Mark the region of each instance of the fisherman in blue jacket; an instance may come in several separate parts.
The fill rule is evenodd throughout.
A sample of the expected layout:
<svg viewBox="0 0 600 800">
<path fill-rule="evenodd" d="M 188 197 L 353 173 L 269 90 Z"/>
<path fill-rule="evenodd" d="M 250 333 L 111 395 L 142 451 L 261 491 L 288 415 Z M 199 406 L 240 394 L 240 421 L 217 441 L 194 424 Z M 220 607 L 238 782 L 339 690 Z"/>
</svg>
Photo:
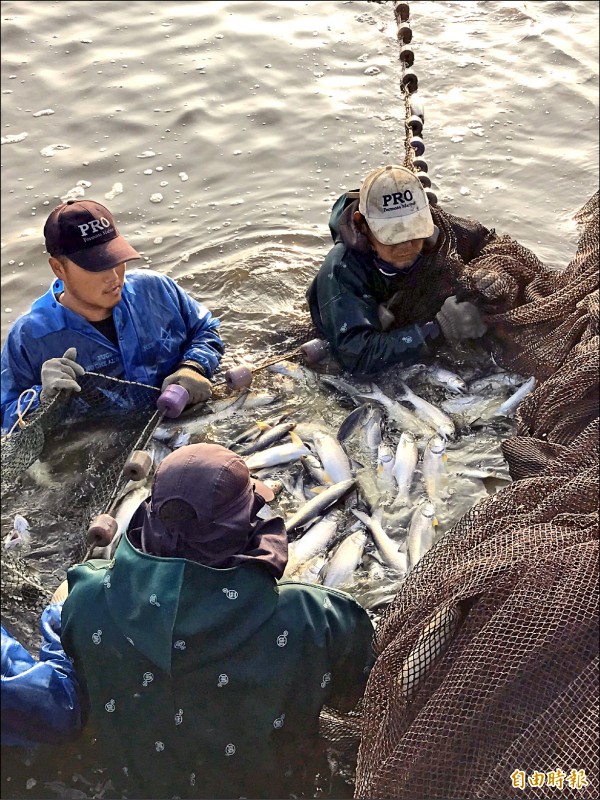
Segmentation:
<svg viewBox="0 0 600 800">
<path fill-rule="evenodd" d="M 422 358 L 432 344 L 445 341 L 451 343 L 482 336 L 487 329 L 475 304 L 456 297 L 460 288 L 459 279 L 466 264 L 478 257 L 484 247 L 496 238 L 495 232 L 474 221 L 455 217 L 438 207 L 430 208 L 427 196 L 416 174 L 406 167 L 390 165 L 373 170 L 365 177 L 360 190 L 344 193 L 334 204 L 329 224 L 334 244 L 308 289 L 306 296 L 313 322 L 321 335 L 329 341 L 332 353 L 343 369 L 353 373 L 368 375 L 395 364 L 404 366 Z M 488 270 L 480 270 L 472 275 L 475 289 L 485 287 L 493 279 Z"/>
<path fill-rule="evenodd" d="M 82 719 L 77 682 L 72 664 L 65 654 L 60 640 L 62 603 L 53 603 L 43 611 L 40 624 L 43 640 L 38 661 L 1 625 L 1 745 L 6 746 L 30 746 L 40 743 L 60 744 L 74 737 L 81 729 Z"/>
<path fill-rule="evenodd" d="M 1 367 L 2 430 L 10 429 L 17 418 L 20 395 L 32 389 L 24 398 L 32 410 L 62 390 L 78 392 L 81 388 L 76 378 L 89 371 L 163 388 L 175 382 L 188 390 L 190 406 L 211 398 L 211 378 L 219 363 L 224 347 L 218 334 L 219 320 L 166 276 L 150 270 L 136 270 L 126 273 L 126 261 L 142 257 L 118 232 L 113 216 L 107 208 L 92 200 L 70 200 L 55 208 L 46 221 L 44 233 L 50 266 L 56 277 L 47 293 L 34 302 L 30 310 L 15 321 L 2 348 Z"/>
</svg>

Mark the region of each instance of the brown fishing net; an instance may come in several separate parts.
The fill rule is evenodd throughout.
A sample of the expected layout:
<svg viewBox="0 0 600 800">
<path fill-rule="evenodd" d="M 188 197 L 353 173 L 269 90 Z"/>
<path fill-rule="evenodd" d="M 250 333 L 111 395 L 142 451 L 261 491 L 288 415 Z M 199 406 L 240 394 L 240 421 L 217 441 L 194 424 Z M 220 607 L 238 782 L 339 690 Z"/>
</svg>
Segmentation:
<svg viewBox="0 0 600 800">
<path fill-rule="evenodd" d="M 515 482 L 474 507 L 422 558 L 380 620 L 375 640 L 377 658 L 359 714 L 346 719 L 328 711 L 323 714 L 323 732 L 341 747 L 360 741 L 354 796 L 358 798 L 403 798 L 413 800 L 534 797 L 598 798 L 598 251 L 598 195 L 594 196 L 576 215 L 583 228 L 576 256 L 564 272 L 548 272 L 528 250 L 507 237 L 496 238 L 463 272 L 461 282 L 468 295 L 475 296 L 472 274 L 483 266 L 498 272 L 494 298 L 476 298 L 488 315 L 498 362 L 504 367 L 536 376 L 541 383 L 517 410 L 517 433 L 503 447 Z"/>
</svg>

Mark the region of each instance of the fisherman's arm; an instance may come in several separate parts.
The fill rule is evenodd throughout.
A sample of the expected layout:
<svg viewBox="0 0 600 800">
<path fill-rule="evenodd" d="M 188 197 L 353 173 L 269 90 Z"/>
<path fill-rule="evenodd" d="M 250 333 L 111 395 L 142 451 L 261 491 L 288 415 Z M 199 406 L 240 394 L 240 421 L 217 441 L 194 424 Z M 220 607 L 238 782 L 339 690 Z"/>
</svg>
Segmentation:
<svg viewBox="0 0 600 800">
<path fill-rule="evenodd" d="M 219 365 L 224 349 L 224 345 L 218 333 L 220 320 L 214 317 L 208 309 L 172 282 L 177 294 L 177 298 L 181 315 L 188 332 L 187 344 L 181 362 L 192 362 L 201 367 L 206 377 L 211 378 Z"/>
<path fill-rule="evenodd" d="M 44 641 L 40 649 L 40 657 L 38 662 L 2 627 L 2 744 L 27 746 L 33 743 L 59 743 L 69 740 L 81 730 L 81 711 L 78 696 L 78 687 L 73 668 L 61 645 L 60 638 L 60 624 L 61 605 L 56 604 L 45 608 L 40 623 Z"/>
<path fill-rule="evenodd" d="M 179 384 L 187 390 L 189 395 L 188 405 L 193 405 L 210 399 L 212 392 L 212 386 L 209 379 L 217 368 L 224 350 L 224 345 L 218 333 L 220 322 L 206 307 L 199 303 L 169 279 L 165 278 L 169 283 L 170 290 L 175 293 L 180 313 L 188 334 L 181 361 L 175 371 L 164 379 L 161 389 L 164 391 L 166 387 L 172 384 Z"/>
<path fill-rule="evenodd" d="M 40 380 L 40 375 L 36 375 L 31 367 L 27 353 L 20 347 L 16 337 L 10 331 L 2 349 L 1 362 L 1 389 L 2 431 L 9 430 L 17 420 L 20 395 L 26 390 L 31 389 L 20 403 L 21 410 L 25 408 L 31 399 L 28 412 L 35 410 L 39 405 L 42 386 Z"/>
<path fill-rule="evenodd" d="M 370 374 L 393 364 L 409 365 L 420 358 L 428 343 L 437 337 L 440 332 L 438 327 L 434 322 L 423 325 L 412 325 L 386 332 L 382 331 L 377 311 L 377 306 L 373 298 L 359 298 L 354 295 L 342 293 L 321 308 L 321 319 L 334 356 L 343 368 L 351 372 Z"/>
</svg>

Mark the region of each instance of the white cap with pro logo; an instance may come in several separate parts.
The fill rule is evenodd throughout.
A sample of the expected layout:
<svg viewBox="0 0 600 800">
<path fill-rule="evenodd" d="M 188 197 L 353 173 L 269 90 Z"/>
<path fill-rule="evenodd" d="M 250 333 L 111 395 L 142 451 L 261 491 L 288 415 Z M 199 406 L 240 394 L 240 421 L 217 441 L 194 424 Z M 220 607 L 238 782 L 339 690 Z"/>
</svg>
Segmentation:
<svg viewBox="0 0 600 800">
<path fill-rule="evenodd" d="M 389 165 L 374 170 L 367 175 L 362 184 L 359 195 L 359 211 L 366 219 L 370 229 L 377 240 L 383 244 L 390 245 L 417 239 L 426 239 L 434 233 L 434 226 L 427 196 L 416 174 L 402 166 Z"/>
</svg>

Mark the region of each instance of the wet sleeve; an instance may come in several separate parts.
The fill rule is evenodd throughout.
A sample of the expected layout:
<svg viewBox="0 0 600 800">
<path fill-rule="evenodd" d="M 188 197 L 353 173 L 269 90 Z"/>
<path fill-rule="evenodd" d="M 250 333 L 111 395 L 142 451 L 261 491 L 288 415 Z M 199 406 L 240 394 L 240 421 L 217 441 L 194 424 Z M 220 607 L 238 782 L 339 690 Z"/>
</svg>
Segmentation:
<svg viewBox="0 0 600 800">
<path fill-rule="evenodd" d="M 188 332 L 188 337 L 185 349 L 181 361 L 193 361 L 201 366 L 206 377 L 210 378 L 218 367 L 224 350 L 224 345 L 218 333 L 220 320 L 214 317 L 208 309 L 189 295 L 172 281 L 168 278 L 176 292 L 181 314 Z"/>
<path fill-rule="evenodd" d="M 427 347 L 427 341 L 440 333 L 435 325 L 412 325 L 384 332 L 382 331 L 377 313 L 377 306 L 373 298 L 358 297 L 352 294 L 342 292 L 321 309 L 324 332 L 330 343 L 333 355 L 343 368 L 351 372 L 366 374 L 371 374 L 393 364 L 410 365 L 420 359 Z"/>
<path fill-rule="evenodd" d="M 41 628 L 44 640 L 40 650 L 40 658 L 37 662 L 14 637 L 2 625 L 2 675 L 1 680 L 2 702 L 2 745 L 29 746 L 36 743 L 61 743 L 67 741 L 81 730 L 81 716 L 77 685 L 72 664 L 64 652 L 59 638 L 61 605 L 51 605 L 42 613 Z"/>
<path fill-rule="evenodd" d="M 18 418 L 19 398 L 23 391 L 30 390 L 22 399 L 19 406 L 23 411 L 32 399 L 28 409 L 28 413 L 38 408 L 41 391 L 40 375 L 35 375 L 26 352 L 22 348 L 20 335 L 12 329 L 9 333 L 2 349 L 1 360 L 1 387 L 2 431 L 4 432 L 10 429 Z"/>
</svg>

